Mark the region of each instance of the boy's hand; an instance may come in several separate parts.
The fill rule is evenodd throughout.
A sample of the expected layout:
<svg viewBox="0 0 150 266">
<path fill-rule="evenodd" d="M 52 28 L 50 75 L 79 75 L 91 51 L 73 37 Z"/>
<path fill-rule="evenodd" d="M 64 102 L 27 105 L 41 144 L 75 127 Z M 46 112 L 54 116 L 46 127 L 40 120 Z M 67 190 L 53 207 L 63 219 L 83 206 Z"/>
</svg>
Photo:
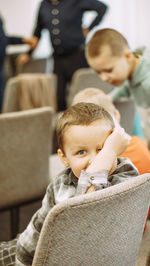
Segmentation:
<svg viewBox="0 0 150 266">
<path fill-rule="evenodd" d="M 110 136 L 106 139 L 103 149 L 108 149 L 108 151 L 112 151 L 115 152 L 116 156 L 118 156 L 124 152 L 128 146 L 131 139 L 131 136 L 130 136 L 126 133 L 124 129 L 118 126 L 119 127 L 116 127 Z"/>
<path fill-rule="evenodd" d="M 112 172 L 112 169 L 115 170 L 117 157 L 126 149 L 128 145 L 131 138 L 124 130 L 123 128 L 119 127 L 118 127 L 114 129 L 114 130 L 105 141 L 103 149 L 100 151 L 91 163 L 87 168 L 86 171 L 87 173 L 91 173 L 103 171 L 108 171 L 108 173 Z"/>
<path fill-rule="evenodd" d="M 95 185 L 91 185 L 87 190 L 85 194 L 87 194 L 91 192 L 93 192 L 97 189 L 93 186 Z"/>
</svg>

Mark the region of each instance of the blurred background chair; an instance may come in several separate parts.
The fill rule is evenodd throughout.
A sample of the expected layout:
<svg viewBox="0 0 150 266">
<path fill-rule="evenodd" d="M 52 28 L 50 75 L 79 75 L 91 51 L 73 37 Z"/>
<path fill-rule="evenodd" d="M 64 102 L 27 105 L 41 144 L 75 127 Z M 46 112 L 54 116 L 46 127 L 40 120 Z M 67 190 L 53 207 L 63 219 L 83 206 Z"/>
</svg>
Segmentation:
<svg viewBox="0 0 150 266">
<path fill-rule="evenodd" d="M 55 111 L 57 109 L 56 102 L 56 84 L 57 80 L 56 75 L 52 73 L 50 74 L 43 74 L 33 73 L 29 74 L 27 73 L 25 74 L 21 74 L 15 77 L 9 79 L 6 84 L 3 103 L 2 112 L 6 113 L 7 112 L 11 112 L 24 110 L 46 106 L 50 106 L 51 108 L 52 106 Z"/>
<path fill-rule="evenodd" d="M 125 130 L 128 134 L 132 135 L 134 122 L 135 115 L 136 111 L 136 107 L 133 99 L 132 98 L 129 98 L 125 99 L 114 102 L 114 104 L 119 111 L 121 116 L 121 120 L 120 123 L 121 125 Z"/>
<path fill-rule="evenodd" d="M 147 140 L 149 149 L 150 149 L 150 108 L 145 108 L 147 109 L 138 106 L 137 109 L 141 119 L 142 129 L 143 129 L 146 140 Z"/>
<path fill-rule="evenodd" d="M 31 58 L 30 61 L 25 64 L 16 67 L 16 74 L 25 73 L 46 73 L 47 71 L 47 65 L 48 59 L 46 58 L 35 58 L 37 59 Z"/>
<path fill-rule="evenodd" d="M 21 66 L 17 66 L 16 63 L 17 56 L 21 54 L 13 52 L 6 55 L 5 64 L 5 71 L 6 81 L 10 78 L 15 76 L 21 73 L 48 73 L 52 72 L 52 66 L 53 64 L 52 59 L 51 57 L 43 58 L 31 58 L 29 62 Z"/>
<path fill-rule="evenodd" d="M 10 210 L 11 216 L 11 238 L 15 237 L 18 232 L 19 226 L 19 209 L 22 205 L 36 201 L 42 198 L 49 182 L 49 158 L 52 147 L 52 137 L 53 133 L 52 126 L 53 110 L 49 107 L 44 107 L 25 111 L 15 112 L 0 115 L 0 155 L 1 159 L 0 168 L 0 213 L 6 210 Z"/>
<path fill-rule="evenodd" d="M 102 90 L 107 94 L 113 89 L 113 86 L 101 80 L 97 73 L 92 69 L 90 68 L 84 68 L 77 70 L 74 74 L 72 80 L 68 97 L 68 105 L 72 104 L 73 97 L 80 91 L 86 88 L 98 88 Z M 121 125 L 125 130 L 128 134 L 132 135 L 133 129 L 134 120 L 136 109 L 134 101 L 130 98 L 121 100 L 115 102 L 114 103 L 116 107 L 119 111 L 121 115 L 121 119 L 120 123 Z"/>
<path fill-rule="evenodd" d="M 37 246 L 32 266 L 40 266 L 59 265 L 63 266 L 70 265 L 80 265 L 85 266 L 89 265 L 100 266 L 111 266 L 109 265 L 118 266 L 131 266 L 135 265 L 136 258 L 140 245 L 143 233 L 144 226 L 150 200 L 150 174 L 144 174 L 103 190 L 72 198 L 57 205 L 49 212 L 43 226 Z"/>
<path fill-rule="evenodd" d="M 105 93 L 109 93 L 113 88 L 113 86 L 101 80 L 97 73 L 92 69 L 90 68 L 81 68 L 74 72 L 69 90 L 68 101 L 68 105 L 70 105 L 76 93 L 77 93 L 81 90 L 89 87 L 93 88 L 93 87 L 102 89 Z"/>
</svg>

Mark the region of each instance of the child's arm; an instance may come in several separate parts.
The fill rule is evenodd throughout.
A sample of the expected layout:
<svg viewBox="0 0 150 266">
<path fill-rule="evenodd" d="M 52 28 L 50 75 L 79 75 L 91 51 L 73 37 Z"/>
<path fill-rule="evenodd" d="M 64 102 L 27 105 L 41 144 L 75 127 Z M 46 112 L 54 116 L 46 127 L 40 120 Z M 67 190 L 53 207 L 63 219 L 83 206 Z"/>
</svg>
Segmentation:
<svg viewBox="0 0 150 266">
<path fill-rule="evenodd" d="M 119 127 L 120 128 L 115 128 L 115 129 L 111 135 L 106 140 L 103 148 L 98 154 L 92 162 L 85 171 L 82 171 L 78 182 L 78 192 L 81 193 L 87 193 L 92 191 L 98 189 L 104 188 L 108 186 L 108 175 L 115 170 L 116 160 L 117 162 L 117 157 L 125 150 L 129 143 L 130 137 L 129 135 L 125 133 L 124 129 Z"/>
<path fill-rule="evenodd" d="M 86 170 L 87 173 L 92 173 L 97 172 L 106 171 L 110 172 L 117 158 L 127 147 L 131 138 L 124 130 L 123 128 L 119 127 L 114 129 L 113 133 L 109 136 L 105 142 L 103 149 L 101 150 L 90 165 Z"/>
</svg>

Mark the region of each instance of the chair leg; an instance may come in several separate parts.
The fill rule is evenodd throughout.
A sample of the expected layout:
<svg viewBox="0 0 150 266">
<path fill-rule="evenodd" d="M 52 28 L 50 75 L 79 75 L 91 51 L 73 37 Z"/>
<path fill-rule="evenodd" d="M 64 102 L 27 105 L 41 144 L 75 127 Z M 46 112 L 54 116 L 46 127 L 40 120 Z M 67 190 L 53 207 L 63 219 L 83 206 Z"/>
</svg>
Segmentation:
<svg viewBox="0 0 150 266">
<path fill-rule="evenodd" d="M 16 237 L 19 232 L 19 207 L 14 207 L 10 209 L 11 221 L 11 237 L 12 239 Z"/>
</svg>

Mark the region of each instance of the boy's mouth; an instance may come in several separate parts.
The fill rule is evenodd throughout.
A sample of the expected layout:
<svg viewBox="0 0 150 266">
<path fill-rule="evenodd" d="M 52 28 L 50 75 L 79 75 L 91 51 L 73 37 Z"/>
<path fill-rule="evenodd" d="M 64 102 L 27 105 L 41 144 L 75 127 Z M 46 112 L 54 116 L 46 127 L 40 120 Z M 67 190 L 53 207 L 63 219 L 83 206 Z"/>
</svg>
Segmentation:
<svg viewBox="0 0 150 266">
<path fill-rule="evenodd" d="M 114 80 L 110 82 L 111 84 L 111 85 L 115 86 L 119 86 L 123 83 L 120 81 Z"/>
</svg>

